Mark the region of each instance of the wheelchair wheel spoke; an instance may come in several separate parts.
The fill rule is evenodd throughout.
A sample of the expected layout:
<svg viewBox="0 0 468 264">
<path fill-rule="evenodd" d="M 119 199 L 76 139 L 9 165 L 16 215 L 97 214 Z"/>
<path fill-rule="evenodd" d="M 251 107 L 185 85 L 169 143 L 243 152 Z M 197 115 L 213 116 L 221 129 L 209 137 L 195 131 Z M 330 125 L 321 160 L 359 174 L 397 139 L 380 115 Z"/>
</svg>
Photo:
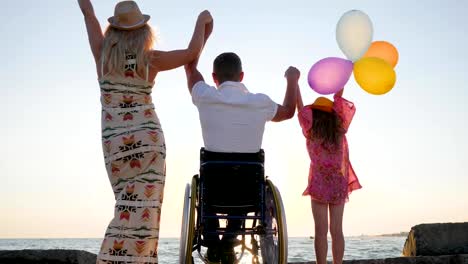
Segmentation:
<svg viewBox="0 0 468 264">
<path fill-rule="evenodd" d="M 287 253 L 287 241 L 286 225 L 282 205 L 281 198 L 277 189 L 269 180 L 267 183 L 265 194 L 265 235 L 261 236 L 260 241 L 261 254 L 263 263 L 286 263 Z"/>
</svg>

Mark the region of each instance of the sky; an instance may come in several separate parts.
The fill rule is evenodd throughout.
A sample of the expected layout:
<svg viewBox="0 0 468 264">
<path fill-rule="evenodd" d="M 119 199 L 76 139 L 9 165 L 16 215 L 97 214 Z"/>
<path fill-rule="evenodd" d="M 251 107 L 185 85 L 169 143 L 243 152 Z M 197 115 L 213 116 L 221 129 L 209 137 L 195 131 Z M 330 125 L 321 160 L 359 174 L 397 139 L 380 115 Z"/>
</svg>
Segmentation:
<svg viewBox="0 0 468 264">
<path fill-rule="evenodd" d="M 188 45 L 198 13 L 207 8 L 214 17 L 215 27 L 200 60 L 199 69 L 210 82 L 212 60 L 224 51 L 234 51 L 242 58 L 245 75 L 244 82 L 251 92 L 268 94 L 275 102 L 282 103 L 286 86 L 284 72 L 291 64 L 301 71 L 300 86 L 305 103 L 311 103 L 317 96 L 307 85 L 307 72 L 314 63 L 325 57 L 345 57 L 338 47 L 335 36 L 336 24 L 343 13 L 355 8 L 369 15 L 374 27 L 374 40 L 386 40 L 395 45 L 401 55 L 396 69 L 397 81 L 390 93 L 380 96 L 369 95 L 359 87 L 353 77 L 347 82 L 344 97 L 355 103 L 357 111 L 347 135 L 351 161 L 363 188 L 352 193 L 345 209 L 343 226 L 345 235 L 378 234 L 409 231 L 414 224 L 468 221 L 468 156 L 465 152 L 468 148 L 468 88 L 468 34 L 468 2 L 464 1 L 356 1 L 299 1 L 245 1 L 169 1 L 139 0 L 142 12 L 151 15 L 150 23 L 159 35 L 155 49 L 168 50 L 184 48 Z M 0 238 L 101 238 L 113 214 L 114 198 L 105 169 L 100 139 L 100 94 L 94 62 L 89 47 L 83 18 L 76 1 L 50 0 L 16 0 L 3 3 L 0 49 L 3 53 L 0 74 L 2 126 L 1 130 L 0 173 L 1 186 L 0 199 Z M 167 172 L 160 236 L 165 237 L 179 237 L 185 185 L 198 170 L 198 153 L 203 144 L 197 111 L 187 90 L 183 68 L 158 74 L 153 92 L 154 103 L 165 134 L 167 149 Z M 263 143 L 266 154 L 266 173 L 279 188 L 285 207 L 289 236 L 313 236 L 313 222 L 309 198 L 301 195 L 307 184 L 309 160 L 296 115 L 292 120 L 279 123 L 267 123 Z M 101 0 L 93 2 L 96 14 L 104 29 L 117 1 Z"/>
</svg>

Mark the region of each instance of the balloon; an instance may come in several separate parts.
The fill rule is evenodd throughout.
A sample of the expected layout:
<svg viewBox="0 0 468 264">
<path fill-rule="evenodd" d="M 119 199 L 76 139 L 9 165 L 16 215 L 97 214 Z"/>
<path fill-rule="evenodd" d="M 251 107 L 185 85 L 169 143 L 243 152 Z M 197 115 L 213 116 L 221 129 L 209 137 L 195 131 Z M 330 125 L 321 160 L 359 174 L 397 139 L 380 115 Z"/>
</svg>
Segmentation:
<svg viewBox="0 0 468 264">
<path fill-rule="evenodd" d="M 336 39 L 340 48 L 347 58 L 353 62 L 357 61 L 365 54 L 371 43 L 373 34 L 373 28 L 371 20 L 364 12 L 357 10 L 351 10 L 342 15 L 336 27 Z"/>
<path fill-rule="evenodd" d="M 374 41 L 369 48 L 363 57 L 374 57 L 379 58 L 384 60 L 388 63 L 394 68 L 398 62 L 399 56 L 397 49 L 390 43 L 385 41 Z"/>
<path fill-rule="evenodd" d="M 371 94 L 377 95 L 381 95 L 386 93 L 390 91 L 393 87 L 396 81 L 396 75 L 394 70 L 391 65 L 382 59 L 373 57 L 363 58 L 358 61 L 354 64 L 354 76 L 357 82 L 363 90 Z"/>
<path fill-rule="evenodd" d="M 312 66 L 308 74 L 308 82 L 310 87 L 315 91 L 320 94 L 325 95 L 335 93 L 342 89 L 348 81 L 350 77 L 353 70 L 353 64 L 351 61 L 340 58 L 332 57 L 328 57 L 330 58 L 325 58 L 319 61 Z"/>
</svg>

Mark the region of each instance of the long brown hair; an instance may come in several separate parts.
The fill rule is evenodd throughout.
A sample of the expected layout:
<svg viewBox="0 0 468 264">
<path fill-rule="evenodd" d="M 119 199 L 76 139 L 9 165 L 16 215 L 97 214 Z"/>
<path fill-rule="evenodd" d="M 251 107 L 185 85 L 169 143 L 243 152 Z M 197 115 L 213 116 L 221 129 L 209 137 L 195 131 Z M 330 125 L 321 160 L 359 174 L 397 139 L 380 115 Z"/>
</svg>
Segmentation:
<svg viewBox="0 0 468 264">
<path fill-rule="evenodd" d="M 148 56 L 148 51 L 152 49 L 155 39 L 152 28 L 147 24 L 142 27 L 134 30 L 120 30 L 110 26 L 106 29 L 103 47 L 101 60 L 107 68 L 109 74 L 115 76 L 124 76 L 124 68 L 126 55 L 129 53 L 136 55 L 137 73 L 142 79 L 145 75 L 145 65 L 149 63 Z"/>
<path fill-rule="evenodd" d="M 327 143 L 334 146 L 338 146 L 343 136 L 344 132 L 342 125 L 341 120 L 335 112 L 327 112 L 316 109 L 312 109 L 313 122 L 312 124 L 311 139 L 316 140 L 322 141 L 322 143 Z"/>
</svg>

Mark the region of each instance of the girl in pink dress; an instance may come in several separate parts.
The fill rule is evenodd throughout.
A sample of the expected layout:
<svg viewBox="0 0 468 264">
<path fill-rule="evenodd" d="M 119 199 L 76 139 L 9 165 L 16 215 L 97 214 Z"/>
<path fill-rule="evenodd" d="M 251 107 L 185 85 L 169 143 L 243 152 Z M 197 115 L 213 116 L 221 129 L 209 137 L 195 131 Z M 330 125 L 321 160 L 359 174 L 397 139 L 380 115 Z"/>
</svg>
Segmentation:
<svg viewBox="0 0 468 264">
<path fill-rule="evenodd" d="M 297 105 L 299 122 L 306 140 L 307 149 L 311 160 L 307 187 L 303 194 L 311 196 L 312 209 L 315 225 L 315 248 L 317 264 L 326 263 L 328 244 L 327 240 L 328 226 L 328 210 L 330 215 L 330 231 L 332 239 L 333 264 L 342 263 L 344 252 L 344 238 L 342 228 L 342 221 L 345 203 L 348 199 L 348 195 L 354 190 L 362 188 L 350 162 L 346 134 L 355 112 L 355 107 L 353 103 L 342 98 L 343 89 L 334 95 L 334 102 L 324 97 L 317 98 L 313 104 L 304 106 L 300 92 L 298 90 Z"/>
</svg>

